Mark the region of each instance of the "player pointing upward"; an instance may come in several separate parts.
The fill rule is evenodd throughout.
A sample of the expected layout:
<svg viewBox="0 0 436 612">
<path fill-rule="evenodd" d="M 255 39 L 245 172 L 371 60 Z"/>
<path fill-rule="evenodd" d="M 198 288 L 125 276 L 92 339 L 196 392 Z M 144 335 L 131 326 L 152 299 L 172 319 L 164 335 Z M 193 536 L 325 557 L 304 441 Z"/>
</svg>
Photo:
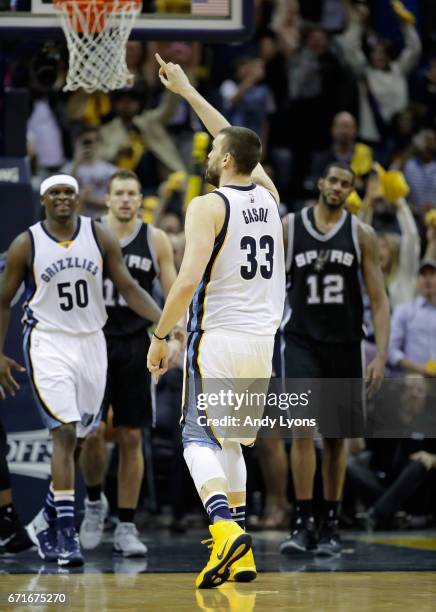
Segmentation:
<svg viewBox="0 0 436 612">
<path fill-rule="evenodd" d="M 211 428 L 201 424 L 198 417 L 197 397 L 210 379 L 225 379 L 234 383 L 238 379 L 262 379 L 269 381 L 275 333 L 282 317 L 285 293 L 283 234 L 278 211 L 278 194 L 273 184 L 260 165 L 261 144 L 257 135 L 249 129 L 229 126 L 228 122 L 192 87 L 180 66 L 164 62 L 157 54 L 162 84 L 187 100 L 214 138 L 207 166 L 206 179 L 218 189 L 209 194 L 193 199 L 187 210 L 185 227 L 186 247 L 179 275 L 170 291 L 160 320 L 156 328 L 148 356 L 149 369 L 158 376 L 166 370 L 167 354 L 166 335 L 189 307 L 189 315 L 183 415 L 183 431 L 184 455 L 192 477 L 210 519 L 211 545 L 212 551 L 209 562 L 197 578 L 196 585 L 201 588 L 216 587 L 227 579 L 252 580 L 256 575 L 256 569 L 250 548 L 251 538 L 244 532 L 246 485 L 246 469 L 240 443 L 226 439 L 219 439 Z"/>
</svg>

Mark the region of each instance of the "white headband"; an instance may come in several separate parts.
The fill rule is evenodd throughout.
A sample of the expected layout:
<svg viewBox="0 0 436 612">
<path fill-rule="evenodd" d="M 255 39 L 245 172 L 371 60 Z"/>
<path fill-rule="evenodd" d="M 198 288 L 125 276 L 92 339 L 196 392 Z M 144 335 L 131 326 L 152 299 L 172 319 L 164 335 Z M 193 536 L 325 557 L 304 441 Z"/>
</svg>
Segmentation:
<svg viewBox="0 0 436 612">
<path fill-rule="evenodd" d="M 42 182 L 40 188 L 40 194 L 41 198 L 51 187 L 58 185 L 68 185 L 74 188 L 76 195 L 79 191 L 79 186 L 77 180 L 73 177 L 69 175 L 64 174 L 60 174 L 49 177 Z"/>
</svg>

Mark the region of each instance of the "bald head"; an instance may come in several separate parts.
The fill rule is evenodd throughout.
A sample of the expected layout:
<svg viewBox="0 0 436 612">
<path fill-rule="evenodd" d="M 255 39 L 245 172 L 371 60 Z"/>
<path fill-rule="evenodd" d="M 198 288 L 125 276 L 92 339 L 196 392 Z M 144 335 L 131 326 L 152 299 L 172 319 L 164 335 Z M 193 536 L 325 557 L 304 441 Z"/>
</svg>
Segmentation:
<svg viewBox="0 0 436 612">
<path fill-rule="evenodd" d="M 334 142 L 342 146 L 346 145 L 350 145 L 355 142 L 357 131 L 357 126 L 355 118 L 348 112 L 340 112 L 334 117 L 332 125 L 332 135 Z"/>
</svg>

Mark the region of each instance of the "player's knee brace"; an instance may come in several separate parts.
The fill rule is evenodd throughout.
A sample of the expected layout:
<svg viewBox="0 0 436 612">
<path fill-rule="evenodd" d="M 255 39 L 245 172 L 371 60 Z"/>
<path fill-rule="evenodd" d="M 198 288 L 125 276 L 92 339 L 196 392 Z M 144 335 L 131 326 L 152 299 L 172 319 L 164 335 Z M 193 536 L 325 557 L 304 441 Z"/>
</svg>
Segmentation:
<svg viewBox="0 0 436 612">
<path fill-rule="evenodd" d="M 225 474 L 228 484 L 228 492 L 240 492 L 245 491 L 246 487 L 247 473 L 244 457 L 242 451 L 241 445 L 237 442 L 224 441 L 223 448 L 219 451 L 217 451 L 217 458 Z"/>
<path fill-rule="evenodd" d="M 216 451 L 210 447 L 193 444 L 189 444 L 184 450 L 184 457 L 198 493 L 200 494 L 205 483 L 211 480 L 218 479 L 227 479 L 224 472 L 217 457 L 219 450 Z"/>
</svg>

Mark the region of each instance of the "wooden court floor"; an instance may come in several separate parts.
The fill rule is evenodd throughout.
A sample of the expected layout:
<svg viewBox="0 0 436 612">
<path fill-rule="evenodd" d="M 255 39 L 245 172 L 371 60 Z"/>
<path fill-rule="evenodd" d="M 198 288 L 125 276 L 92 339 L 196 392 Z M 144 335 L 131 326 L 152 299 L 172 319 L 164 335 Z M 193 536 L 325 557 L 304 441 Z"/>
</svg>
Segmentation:
<svg viewBox="0 0 436 612">
<path fill-rule="evenodd" d="M 67 572 L 55 575 L 32 575 L 26 574 L 0 575 L 0 610 L 66 610 L 70 612 L 141 611 L 153 612 L 195 610 L 240 612 L 284 610 L 304 612 L 382 612 L 391 611 L 434 612 L 436 608 L 436 572 L 410 572 L 274 573 L 270 572 L 260 573 L 256 581 L 250 584 L 237 585 L 228 583 L 214 590 L 199 591 L 194 588 L 195 573 L 169 573 L 126 575 L 120 574 L 70 574 Z M 67 601 L 64 605 L 54 604 L 45 606 L 12 604 L 7 602 L 8 593 L 65 593 Z"/>
</svg>

